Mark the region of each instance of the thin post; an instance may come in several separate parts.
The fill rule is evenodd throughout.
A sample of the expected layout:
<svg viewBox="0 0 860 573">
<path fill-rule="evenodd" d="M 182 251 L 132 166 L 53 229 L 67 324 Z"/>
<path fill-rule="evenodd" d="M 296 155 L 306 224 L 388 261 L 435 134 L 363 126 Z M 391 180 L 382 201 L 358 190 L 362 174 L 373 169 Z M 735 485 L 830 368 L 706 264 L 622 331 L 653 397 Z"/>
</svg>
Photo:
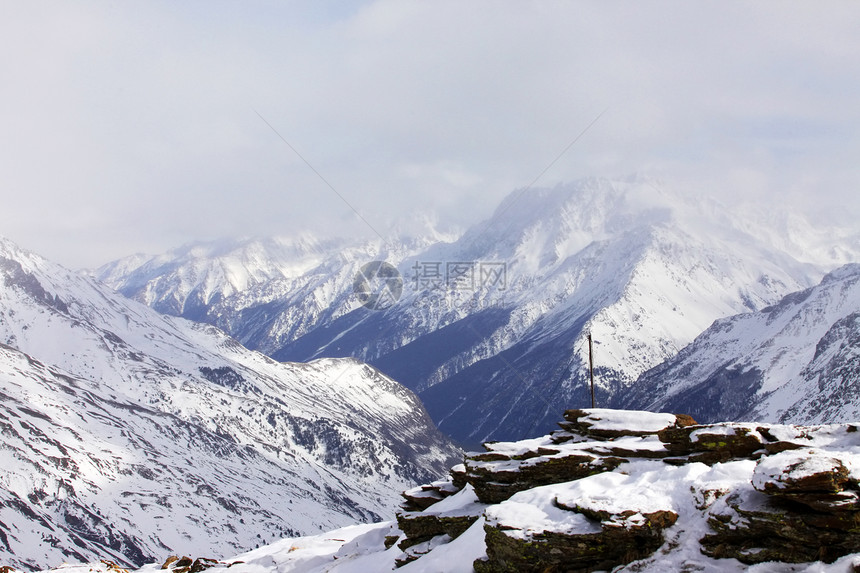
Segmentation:
<svg viewBox="0 0 860 573">
<path fill-rule="evenodd" d="M 594 378 L 593 367 L 593 355 L 592 336 L 590 332 L 588 335 L 589 359 L 589 371 L 590 379 L 591 401 L 591 407 L 595 408 Z"/>
</svg>

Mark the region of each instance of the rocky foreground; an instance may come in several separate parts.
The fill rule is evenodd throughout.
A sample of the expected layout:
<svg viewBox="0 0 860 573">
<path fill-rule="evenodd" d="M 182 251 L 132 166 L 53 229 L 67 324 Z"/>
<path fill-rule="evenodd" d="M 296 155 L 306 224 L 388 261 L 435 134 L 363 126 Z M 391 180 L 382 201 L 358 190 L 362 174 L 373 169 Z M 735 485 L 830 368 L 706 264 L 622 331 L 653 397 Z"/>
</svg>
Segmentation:
<svg viewBox="0 0 860 573">
<path fill-rule="evenodd" d="M 164 568 L 180 573 L 231 568 L 229 572 L 346 571 L 476 571 L 480 573 L 512 572 L 661 571 L 860 571 L 860 426 L 848 424 L 809 427 L 742 423 L 698 425 L 690 416 L 593 409 L 565 411 L 562 429 L 544 437 L 524 441 L 487 443 L 484 452 L 471 453 L 442 480 L 407 491 L 396 521 L 346 528 L 318 536 L 288 539 L 229 560 L 181 560 L 145 567 L 140 571 Z"/>
</svg>

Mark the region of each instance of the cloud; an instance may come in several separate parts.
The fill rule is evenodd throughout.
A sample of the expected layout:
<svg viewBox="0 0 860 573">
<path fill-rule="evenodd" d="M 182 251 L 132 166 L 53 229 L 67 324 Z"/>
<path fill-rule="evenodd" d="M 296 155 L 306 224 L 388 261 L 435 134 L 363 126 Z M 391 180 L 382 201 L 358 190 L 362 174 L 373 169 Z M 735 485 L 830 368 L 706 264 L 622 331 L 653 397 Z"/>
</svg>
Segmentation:
<svg viewBox="0 0 860 573">
<path fill-rule="evenodd" d="M 489 214 L 504 195 L 533 181 L 600 112 L 608 110 L 536 183 L 547 185 L 584 176 L 622 176 L 635 172 L 654 174 L 697 192 L 713 192 L 737 198 L 784 196 L 823 217 L 858 213 L 860 42 L 852 28 L 860 9 L 849 3 L 695 3 L 408 2 L 381 0 L 373 2 L 200 2 L 176 3 L 44 2 L 10 3 L 0 28 L 0 121 L 1 233 L 69 265 L 94 265 L 134 251 L 157 251 L 191 239 L 231 235 L 288 234 L 308 227 L 320 233 L 372 233 L 280 137 L 285 139 L 378 230 L 412 217 L 414 211 L 439 211 L 440 220 L 464 225 Z"/>
</svg>

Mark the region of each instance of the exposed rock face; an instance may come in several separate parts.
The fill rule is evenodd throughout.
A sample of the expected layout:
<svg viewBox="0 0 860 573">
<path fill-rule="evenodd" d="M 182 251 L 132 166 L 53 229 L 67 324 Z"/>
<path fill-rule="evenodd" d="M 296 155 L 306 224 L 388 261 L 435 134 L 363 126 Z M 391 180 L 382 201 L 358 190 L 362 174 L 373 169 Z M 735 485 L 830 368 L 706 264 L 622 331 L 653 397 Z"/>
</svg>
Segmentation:
<svg viewBox="0 0 860 573">
<path fill-rule="evenodd" d="M 199 573 L 207 569 L 218 566 L 224 566 L 229 567 L 241 562 L 224 563 L 212 558 L 199 557 L 195 559 L 185 556 L 180 558 L 176 556 L 169 556 L 160 568 L 166 570 L 172 573 Z"/>
<path fill-rule="evenodd" d="M 662 528 L 647 520 L 631 526 L 616 525 L 603 527 L 600 532 L 571 535 L 549 531 L 536 534 L 528 539 L 520 539 L 507 533 L 502 528 L 485 525 L 488 561 L 475 561 L 474 568 L 479 573 L 506 573 L 510 572 L 539 573 L 550 571 L 583 571 L 608 570 L 619 564 L 627 563 L 651 554 L 663 544 Z"/>
<path fill-rule="evenodd" d="M 485 503 L 499 503 L 508 499 L 517 492 L 527 490 L 537 486 L 569 481 L 612 470 L 626 460 L 615 457 L 601 457 L 588 454 L 566 453 L 556 450 L 541 448 L 536 452 L 510 457 L 492 452 L 467 456 L 466 463 L 468 480 L 473 486 L 479 499 Z"/>
<path fill-rule="evenodd" d="M 562 428 L 578 435 L 593 439 L 606 440 L 628 436 L 643 436 L 654 435 L 672 428 L 677 429 L 691 426 L 696 424 L 692 417 L 685 415 L 633 412 L 626 416 L 621 411 L 606 409 L 574 409 L 565 411 L 564 415 L 565 421 L 558 423 Z"/>
</svg>

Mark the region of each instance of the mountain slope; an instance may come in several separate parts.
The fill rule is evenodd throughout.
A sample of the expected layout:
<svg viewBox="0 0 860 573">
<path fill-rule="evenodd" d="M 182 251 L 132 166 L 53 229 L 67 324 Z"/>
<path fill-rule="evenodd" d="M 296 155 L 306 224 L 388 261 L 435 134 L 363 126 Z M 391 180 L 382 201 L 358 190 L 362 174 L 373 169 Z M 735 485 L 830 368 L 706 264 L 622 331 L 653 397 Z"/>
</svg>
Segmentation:
<svg viewBox="0 0 860 573">
<path fill-rule="evenodd" d="M 419 393 L 440 428 L 467 444 L 490 439 L 516 439 L 551 427 L 556 404 L 588 405 L 586 334 L 594 334 L 599 404 L 614 405 L 643 372 L 674 355 L 717 318 L 765 307 L 788 293 L 814 284 L 830 269 L 860 251 L 856 237 L 840 242 L 839 248 L 827 248 L 821 236 L 801 221 L 761 228 L 761 218 L 734 212 L 713 201 L 667 189 L 648 179 L 611 180 L 591 179 L 547 189 L 516 191 L 500 205 L 492 217 L 454 241 L 428 245 L 370 244 L 344 249 L 298 279 L 265 281 L 210 306 L 204 320 L 225 329 L 245 344 L 280 360 L 305 360 L 328 356 L 353 356 L 374 365 Z M 390 308 L 375 311 L 362 307 L 353 293 L 353 278 L 362 265 L 377 258 L 397 266 L 404 282 L 402 298 Z"/>
<path fill-rule="evenodd" d="M 338 247 L 338 242 L 321 243 L 308 236 L 293 240 L 274 238 L 250 239 L 189 244 L 159 256 L 134 255 L 108 264 L 98 270 L 99 278 L 128 297 L 139 301 L 163 313 L 198 320 L 205 316 L 207 308 L 232 295 L 264 282 L 300 276 L 317 265 L 327 253 Z"/>
<path fill-rule="evenodd" d="M 399 491 L 418 481 L 435 478 L 458 452 L 436 429 L 414 394 L 370 367 L 351 359 L 321 359 L 309 364 L 282 364 L 244 348 L 215 328 L 161 315 L 125 298 L 94 281 L 63 269 L 0 239 L 0 388 L 3 410 L 0 483 L 0 560 L 17 567 L 42 568 L 66 560 L 90 560 L 107 555 L 121 563 L 140 564 L 180 551 L 217 554 L 246 550 L 279 535 L 310 532 L 372 519 L 394 506 Z"/>
<path fill-rule="evenodd" d="M 860 414 L 860 307 L 860 264 L 850 264 L 831 272 L 817 286 L 785 296 L 779 303 L 756 312 L 734 316 L 717 321 L 676 357 L 644 374 L 624 401 L 627 406 L 661 410 L 681 407 L 703 420 L 715 420 L 751 418 L 794 423 L 830 423 L 857 419 Z"/>
</svg>

